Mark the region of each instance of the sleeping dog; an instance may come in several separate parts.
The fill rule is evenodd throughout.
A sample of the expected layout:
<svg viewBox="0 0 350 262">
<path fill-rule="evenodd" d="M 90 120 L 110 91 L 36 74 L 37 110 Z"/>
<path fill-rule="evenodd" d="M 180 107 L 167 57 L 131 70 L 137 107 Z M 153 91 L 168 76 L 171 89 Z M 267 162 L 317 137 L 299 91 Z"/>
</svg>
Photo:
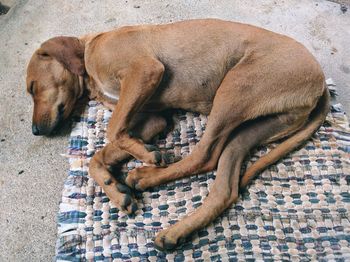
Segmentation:
<svg viewBox="0 0 350 262">
<path fill-rule="evenodd" d="M 137 208 L 131 189 L 142 190 L 184 177 L 217 169 L 216 179 L 204 203 L 193 213 L 174 225 L 162 231 L 156 236 L 155 245 L 160 249 L 172 249 L 183 242 L 190 234 L 211 222 L 227 208 L 237 201 L 240 188 L 244 188 L 255 175 L 294 149 L 310 137 L 324 121 L 329 108 L 329 93 L 325 86 L 324 75 L 319 64 L 303 45 L 288 37 L 249 25 L 212 19 L 186 21 L 163 25 L 144 25 L 123 27 L 107 32 L 85 35 L 79 38 L 62 36 L 49 39 L 33 54 L 27 69 L 27 89 L 34 99 L 34 108 L 32 129 L 33 135 L 46 135 L 53 131 L 58 123 L 69 116 L 77 100 L 88 90 L 89 97 L 102 102 L 113 111 L 107 131 L 108 144 L 94 155 L 90 162 L 89 173 L 103 189 L 112 202 L 120 209 L 131 215 Z M 166 128 L 167 124 L 162 112 L 177 108 L 209 115 L 205 133 L 190 155 L 178 162 L 168 165 L 167 157 L 155 147 L 146 143 Z M 242 162 L 251 149 L 259 145 L 268 143 L 285 137 L 289 137 L 252 165 L 240 176 Z M 125 180 L 119 180 L 114 168 L 121 162 L 130 157 L 134 157 L 150 165 L 130 171 Z"/>
</svg>

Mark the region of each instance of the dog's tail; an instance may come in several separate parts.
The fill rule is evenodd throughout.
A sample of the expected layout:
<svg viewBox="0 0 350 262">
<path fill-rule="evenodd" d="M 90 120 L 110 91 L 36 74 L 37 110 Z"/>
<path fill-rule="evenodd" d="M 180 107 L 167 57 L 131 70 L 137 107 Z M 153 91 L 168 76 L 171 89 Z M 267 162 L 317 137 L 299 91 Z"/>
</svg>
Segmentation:
<svg viewBox="0 0 350 262">
<path fill-rule="evenodd" d="M 244 189 L 256 175 L 270 165 L 277 161 L 284 156 L 299 146 L 305 141 L 311 137 L 314 132 L 320 127 L 325 120 L 326 116 L 329 111 L 330 94 L 326 86 L 323 94 L 320 98 L 315 108 L 311 113 L 309 122 L 303 128 L 293 135 L 284 141 L 275 148 L 271 150 L 268 154 L 260 158 L 248 168 L 242 177 L 240 183 L 240 188 Z"/>
</svg>

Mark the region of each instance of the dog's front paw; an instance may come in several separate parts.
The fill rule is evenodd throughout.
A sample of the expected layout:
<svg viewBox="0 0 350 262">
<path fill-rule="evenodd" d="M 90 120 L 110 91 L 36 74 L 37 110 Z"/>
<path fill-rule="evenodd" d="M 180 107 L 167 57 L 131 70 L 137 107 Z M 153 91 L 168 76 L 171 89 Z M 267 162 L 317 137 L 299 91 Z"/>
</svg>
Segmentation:
<svg viewBox="0 0 350 262">
<path fill-rule="evenodd" d="M 135 213 L 137 209 L 138 208 L 132 192 L 130 188 L 128 186 L 118 183 L 111 182 L 105 179 L 103 188 L 106 194 L 112 203 L 120 210 L 124 212 L 129 215 L 131 215 Z"/>
<path fill-rule="evenodd" d="M 111 175 L 111 165 L 105 165 L 101 163 L 101 159 L 103 156 L 102 151 L 98 151 L 90 161 L 89 168 L 89 174 L 97 183 L 103 190 L 112 203 L 120 210 L 128 214 L 133 214 L 137 209 L 137 205 L 134 199 L 133 194 L 131 190 L 128 186 L 121 184 L 115 177 Z"/>
<path fill-rule="evenodd" d="M 186 238 L 181 236 L 177 230 L 176 229 L 175 231 L 173 227 L 170 227 L 170 228 L 163 230 L 157 234 L 156 239 L 155 237 L 154 245 L 158 250 L 165 251 L 170 251 L 182 245 L 186 240 Z"/>
<path fill-rule="evenodd" d="M 121 184 L 119 184 L 116 186 L 118 191 L 123 194 L 124 194 L 124 198 L 121 203 L 120 206 L 121 210 L 127 213 L 128 214 L 134 214 L 138 208 L 135 200 L 132 193 L 130 188 L 128 186 Z"/>
<path fill-rule="evenodd" d="M 136 168 L 134 169 L 129 172 L 125 180 L 125 183 L 130 187 L 135 189 L 139 191 L 143 191 L 150 187 L 158 185 L 157 174 L 156 175 L 157 171 L 162 168 L 160 168 L 148 166 L 148 167 L 142 166 L 144 167 Z"/>
<path fill-rule="evenodd" d="M 106 179 L 102 180 L 99 178 L 97 182 L 103 189 L 107 196 L 114 205 L 120 210 L 124 212 L 129 215 L 131 215 L 135 213 L 137 209 L 138 208 L 131 189 L 127 186 L 120 183 L 115 180 L 115 179 L 111 177 Z"/>
<path fill-rule="evenodd" d="M 164 167 L 171 163 L 171 159 L 169 154 L 160 152 L 159 148 L 156 146 L 148 144 L 145 144 L 145 148 L 146 148 L 148 152 L 152 153 L 153 155 L 152 159 L 149 164 L 154 164 L 158 166 Z"/>
</svg>

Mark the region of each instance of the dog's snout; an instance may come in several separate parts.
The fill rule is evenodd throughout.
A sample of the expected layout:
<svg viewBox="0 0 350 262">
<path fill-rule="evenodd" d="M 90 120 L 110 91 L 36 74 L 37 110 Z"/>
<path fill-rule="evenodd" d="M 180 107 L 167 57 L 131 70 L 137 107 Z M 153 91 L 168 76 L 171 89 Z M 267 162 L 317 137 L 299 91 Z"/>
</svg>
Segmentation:
<svg viewBox="0 0 350 262">
<path fill-rule="evenodd" d="M 37 136 L 40 135 L 40 130 L 36 124 L 33 124 L 32 127 L 32 131 L 33 135 Z"/>
</svg>

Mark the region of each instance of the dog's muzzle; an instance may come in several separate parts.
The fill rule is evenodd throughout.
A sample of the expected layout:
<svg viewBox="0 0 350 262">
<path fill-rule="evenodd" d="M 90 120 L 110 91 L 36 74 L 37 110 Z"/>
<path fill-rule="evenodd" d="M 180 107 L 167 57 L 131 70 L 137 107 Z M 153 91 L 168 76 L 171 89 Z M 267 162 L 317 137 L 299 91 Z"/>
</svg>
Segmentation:
<svg viewBox="0 0 350 262">
<path fill-rule="evenodd" d="M 57 112 L 57 116 L 54 122 L 51 126 L 44 123 L 33 123 L 32 126 L 32 131 L 33 135 L 37 136 L 46 135 L 50 134 L 55 128 L 59 126 L 60 122 L 62 122 L 64 115 L 64 105 L 62 104 L 61 103 L 58 107 Z"/>
<path fill-rule="evenodd" d="M 40 130 L 36 124 L 33 124 L 32 127 L 32 131 L 33 135 L 38 136 L 40 135 Z"/>
</svg>

